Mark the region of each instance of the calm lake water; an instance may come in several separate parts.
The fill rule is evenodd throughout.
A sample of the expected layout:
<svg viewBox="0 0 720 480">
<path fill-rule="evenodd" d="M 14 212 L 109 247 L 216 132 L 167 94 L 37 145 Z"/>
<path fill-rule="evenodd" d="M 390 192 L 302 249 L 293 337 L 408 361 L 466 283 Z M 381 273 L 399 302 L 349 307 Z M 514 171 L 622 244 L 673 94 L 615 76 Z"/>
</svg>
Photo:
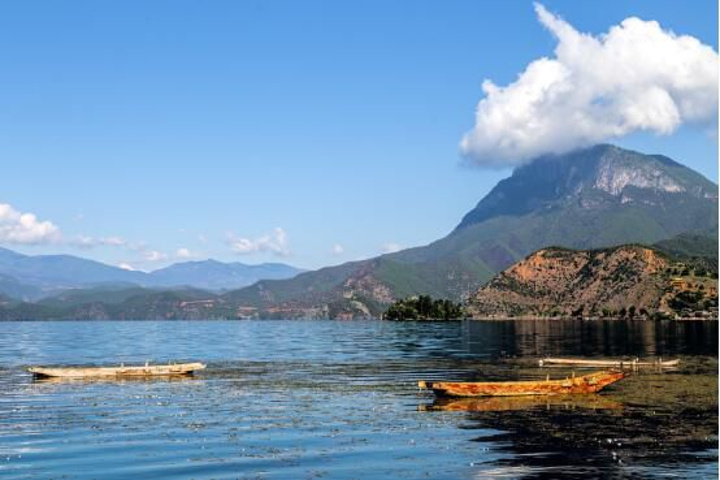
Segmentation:
<svg viewBox="0 0 720 480">
<path fill-rule="evenodd" d="M 231 322 L 0 322 L 0 478 L 7 479 L 368 479 L 439 479 L 716 478 L 718 457 L 718 324 L 714 322 L 663 323 L 601 322 L 487 322 L 419 323 L 304 321 L 241 321 Z M 440 402 L 416 388 L 417 379 L 516 379 L 566 375 L 569 370 L 537 368 L 536 359 L 546 355 L 680 357 L 681 369 L 667 372 L 643 371 L 607 389 L 602 395 L 572 399 L 535 399 L 501 402 Z M 95 365 L 142 363 L 201 359 L 209 368 L 186 381 L 35 382 L 24 368 L 32 364 Z"/>
</svg>

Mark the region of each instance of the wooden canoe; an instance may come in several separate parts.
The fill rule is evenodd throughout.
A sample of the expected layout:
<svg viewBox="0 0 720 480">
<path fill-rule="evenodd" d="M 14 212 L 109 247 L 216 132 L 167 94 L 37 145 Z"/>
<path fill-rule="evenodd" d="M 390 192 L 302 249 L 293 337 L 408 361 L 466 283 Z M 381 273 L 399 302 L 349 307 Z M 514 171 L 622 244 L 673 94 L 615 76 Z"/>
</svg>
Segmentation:
<svg viewBox="0 0 720 480">
<path fill-rule="evenodd" d="M 626 377 L 627 373 L 620 371 L 602 371 L 586 375 L 556 380 L 549 379 L 536 381 L 486 382 L 433 382 L 419 381 L 418 386 L 422 389 L 432 389 L 437 396 L 465 397 L 522 396 L 537 395 L 559 395 L 597 393 L 605 387 Z"/>
<path fill-rule="evenodd" d="M 69 383 L 76 384 L 94 384 L 111 383 L 115 384 L 134 383 L 146 383 L 150 382 L 155 383 L 159 382 L 164 383 L 171 383 L 200 381 L 200 379 L 192 374 L 175 374 L 162 376 L 161 375 L 147 376 L 113 376 L 79 377 L 65 377 L 33 376 L 33 383 L 40 384 L 65 384 Z"/>
<path fill-rule="evenodd" d="M 626 368 L 655 367 L 668 368 L 675 367 L 681 363 L 679 359 L 664 361 L 661 359 L 654 361 L 641 361 L 637 358 L 630 360 L 609 359 L 611 360 L 589 359 L 563 358 L 546 358 L 538 361 L 539 366 L 570 366 L 594 368 Z"/>
<path fill-rule="evenodd" d="M 206 368 L 205 364 L 197 362 L 193 363 L 159 365 L 130 366 L 106 367 L 31 367 L 27 370 L 38 377 L 84 378 L 101 378 L 114 377 L 118 378 L 129 377 L 177 376 L 184 375 L 189 375 L 196 371 Z"/>
</svg>

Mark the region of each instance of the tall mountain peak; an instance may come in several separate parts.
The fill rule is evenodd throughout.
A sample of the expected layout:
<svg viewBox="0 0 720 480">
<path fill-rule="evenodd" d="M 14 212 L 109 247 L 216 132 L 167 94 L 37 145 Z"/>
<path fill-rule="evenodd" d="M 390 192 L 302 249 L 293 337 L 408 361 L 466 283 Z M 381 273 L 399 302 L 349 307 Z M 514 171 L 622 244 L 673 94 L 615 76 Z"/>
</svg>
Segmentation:
<svg viewBox="0 0 720 480">
<path fill-rule="evenodd" d="M 717 199 L 717 186 L 698 173 L 667 157 L 659 155 L 648 155 L 607 144 L 602 144 L 561 155 L 544 156 L 516 169 L 510 177 L 502 181 L 465 216 L 457 228 L 461 229 L 497 216 L 518 216 L 554 208 L 560 208 L 570 202 L 577 203 L 586 208 L 599 208 L 622 204 L 644 203 L 662 206 L 663 202 L 675 200 L 666 195 L 684 194 L 694 198 Z"/>
</svg>

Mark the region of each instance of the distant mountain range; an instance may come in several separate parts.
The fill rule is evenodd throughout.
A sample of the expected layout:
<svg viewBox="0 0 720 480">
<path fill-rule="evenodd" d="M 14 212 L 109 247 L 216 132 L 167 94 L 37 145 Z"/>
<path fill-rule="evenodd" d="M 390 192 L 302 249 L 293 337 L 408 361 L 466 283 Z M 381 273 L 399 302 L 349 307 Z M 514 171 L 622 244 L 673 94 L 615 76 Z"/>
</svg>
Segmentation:
<svg viewBox="0 0 720 480">
<path fill-rule="evenodd" d="M 683 234 L 652 246 L 628 245 L 590 251 L 572 250 L 556 247 L 541 249 L 497 275 L 488 283 L 469 295 L 466 305 L 467 311 L 476 317 L 539 316 L 635 316 L 717 314 L 717 240 L 694 234 Z M 313 309 L 288 303 L 259 308 L 236 302 L 237 291 L 221 294 L 190 288 L 163 290 L 105 285 L 101 287 L 68 290 L 33 303 L 23 302 L 0 294 L 0 320 L 38 319 L 164 319 L 292 318 L 303 317 L 326 318 L 353 318 L 339 303 L 320 304 Z M 364 312 L 376 317 L 384 306 L 377 305 L 378 310 Z"/>
<path fill-rule="evenodd" d="M 218 294 L 178 288 L 172 292 L 143 291 L 124 296 L 112 282 L 152 287 L 186 286 L 217 290 L 231 287 L 232 282 L 261 278 L 261 273 L 246 274 L 248 265 L 233 274 L 229 266 L 215 262 L 190 262 L 148 274 L 129 272 L 73 257 L 46 257 L 43 264 L 53 266 L 47 272 L 31 267 L 43 257 L 18 258 L 16 253 L 0 250 L 0 292 L 13 296 L 3 274 L 33 288 L 45 288 L 45 283 L 70 286 L 94 285 L 96 290 L 81 302 L 75 294 L 60 313 L 58 304 L 15 304 L 13 313 L 4 312 L 6 318 L 60 317 L 65 318 L 230 318 L 250 316 L 295 318 L 300 317 L 347 318 L 379 315 L 394 299 L 420 294 L 462 301 L 499 272 L 536 251 L 551 246 L 579 249 L 595 249 L 631 243 L 653 244 L 667 240 L 663 248 L 675 248 L 680 256 L 698 246 L 717 245 L 718 185 L 664 155 L 646 155 L 610 145 L 601 145 L 563 155 L 543 157 L 517 169 L 468 212 L 449 235 L 429 245 L 369 259 L 297 274 L 291 267 L 270 266 L 276 277 L 263 270 L 265 278 L 245 287 Z M 113 289 L 116 302 L 103 301 L 102 289 Z M 27 262 L 20 275 L 3 264 L 20 265 Z M 713 259 L 707 262 L 717 264 L 716 248 Z"/>
<path fill-rule="evenodd" d="M 288 279 L 304 271 L 288 265 L 277 263 L 268 263 L 257 265 L 248 265 L 240 263 L 224 263 L 212 260 L 184 262 L 151 272 L 131 271 L 90 260 L 68 255 L 48 255 L 30 256 L 0 248 L 0 293 L 10 297 L 28 300 L 35 300 L 72 289 L 87 288 L 106 288 L 117 289 L 123 287 L 169 288 L 188 287 L 218 291 L 242 288 L 263 279 Z"/>
</svg>

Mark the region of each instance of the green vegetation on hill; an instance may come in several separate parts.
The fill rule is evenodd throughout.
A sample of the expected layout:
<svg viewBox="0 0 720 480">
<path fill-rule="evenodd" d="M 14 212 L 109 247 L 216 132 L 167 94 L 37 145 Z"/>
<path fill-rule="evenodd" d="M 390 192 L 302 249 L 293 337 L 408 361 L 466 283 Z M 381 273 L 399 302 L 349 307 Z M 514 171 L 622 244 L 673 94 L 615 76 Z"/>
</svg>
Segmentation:
<svg viewBox="0 0 720 480">
<path fill-rule="evenodd" d="M 413 248 L 367 260 L 305 273 L 291 280 L 261 282 L 251 287 L 227 294 L 235 301 L 262 308 L 276 306 L 309 312 L 329 306 L 347 305 L 333 310 L 346 314 L 363 310 L 349 306 L 348 299 L 371 299 L 373 304 L 388 305 L 396 299 L 421 294 L 459 301 L 504 269 L 536 250 L 552 245 L 581 249 L 592 249 L 632 243 L 651 244 L 687 231 L 717 231 L 717 186 L 697 173 L 665 157 L 642 154 L 607 145 L 602 145 L 563 156 L 543 159 L 516 170 L 511 177 L 500 182 L 478 205 L 450 235 L 426 246 Z M 365 308 L 375 314 L 381 313 L 368 303 Z"/>
<path fill-rule="evenodd" d="M 562 155 L 542 158 L 515 170 L 511 176 L 497 184 L 448 236 L 422 247 L 413 248 L 374 258 L 302 273 L 288 280 L 263 280 L 244 288 L 221 293 L 182 291 L 163 292 L 141 288 L 137 291 L 117 289 L 113 292 L 74 290 L 37 304 L 0 304 L 0 318 L 18 318 L 19 314 L 63 318 L 351 318 L 379 316 L 399 298 L 424 295 L 461 302 L 500 272 L 537 250 L 552 244 L 586 251 L 628 244 L 652 245 L 702 277 L 717 273 L 717 234 L 718 186 L 695 172 L 663 156 L 645 155 L 605 144 Z M 67 280 L 69 274 L 78 270 L 96 280 L 121 273 L 66 257 L 28 257 L 0 249 L 0 265 L 38 281 L 40 273 L 44 282 L 62 280 L 65 287 L 75 285 Z M 222 271 L 232 278 L 239 272 L 216 262 L 191 262 L 156 273 L 166 282 L 186 284 L 187 277 L 208 282 Z M 48 296 L 47 290 L 32 292 L 13 277 L 0 278 L 0 291 L 12 297 L 35 301 L 38 295 Z M 708 232 L 710 237 L 683 232 Z M 617 280 L 625 281 L 624 272 L 618 272 Z M 151 274 L 131 273 L 146 279 Z M 81 289 L 89 289 L 92 285 L 82 284 Z M 146 286 L 159 284 L 137 282 Z"/>
<path fill-rule="evenodd" d="M 552 247 L 539 250 L 500 273 L 471 296 L 466 307 L 475 318 L 537 317 L 686 318 L 690 317 L 717 318 L 717 274 L 702 268 L 696 268 L 655 248 L 636 244 L 593 250 L 576 250 Z"/>
<path fill-rule="evenodd" d="M 717 230 L 710 234 L 690 233 L 682 234 L 667 240 L 660 241 L 653 246 L 664 252 L 677 261 L 685 263 L 687 268 L 695 271 L 698 276 L 714 276 L 716 279 L 718 275 L 718 241 Z"/>
<path fill-rule="evenodd" d="M 387 320 L 455 320 L 467 317 L 462 306 L 446 299 L 438 299 L 434 300 L 430 297 L 425 295 L 421 295 L 400 300 L 392 304 L 383 315 L 383 318 Z"/>
</svg>

